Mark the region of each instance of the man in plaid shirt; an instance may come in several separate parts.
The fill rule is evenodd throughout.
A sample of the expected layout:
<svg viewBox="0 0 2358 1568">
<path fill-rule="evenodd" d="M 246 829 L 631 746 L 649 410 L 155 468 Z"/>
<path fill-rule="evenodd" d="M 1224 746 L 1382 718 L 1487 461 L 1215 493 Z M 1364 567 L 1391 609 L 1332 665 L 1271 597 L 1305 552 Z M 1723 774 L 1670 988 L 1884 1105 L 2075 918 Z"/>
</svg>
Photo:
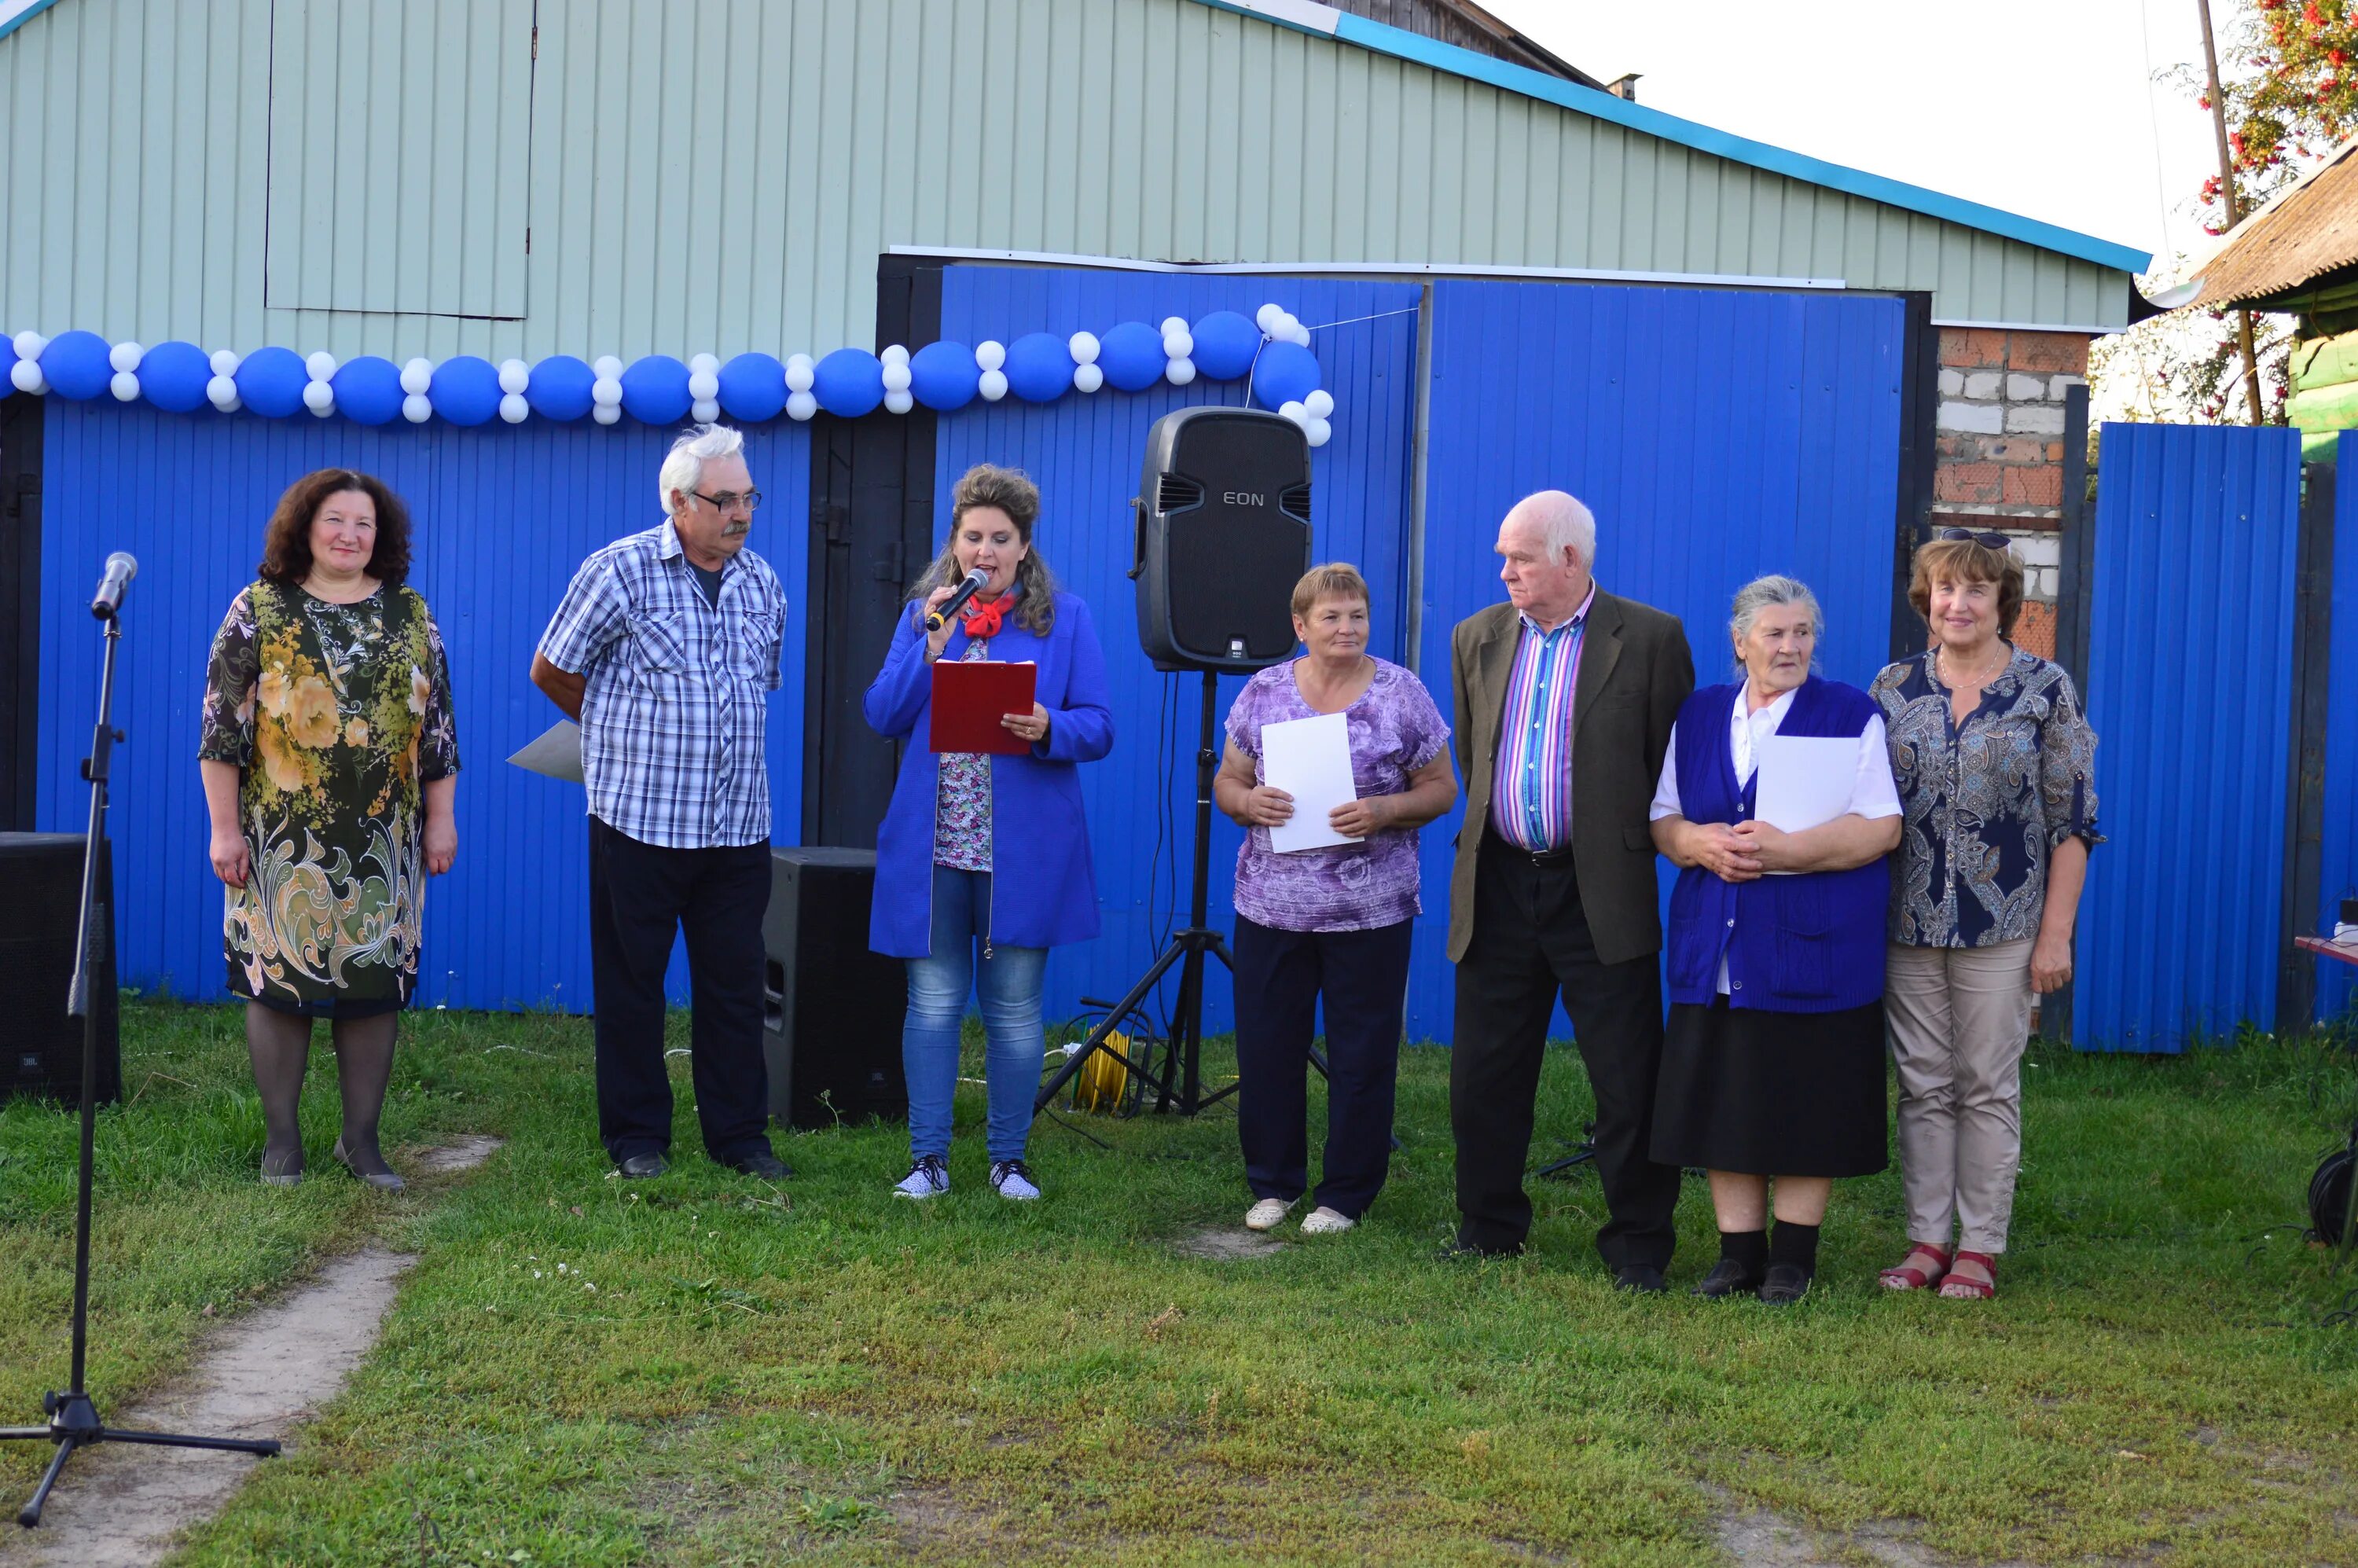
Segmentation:
<svg viewBox="0 0 2358 1568">
<path fill-rule="evenodd" d="M 579 568 L 535 653 L 531 678 L 580 727 L 590 812 L 591 934 L 600 1139 L 624 1176 L 654 1176 L 665 1169 L 674 1111 L 664 1056 L 664 979 L 676 932 L 684 932 L 692 980 L 692 1075 L 705 1151 L 713 1160 L 769 1181 L 790 1175 L 767 1139 L 768 1092 L 763 1043 L 763 922 L 771 891 L 770 806 L 764 762 L 765 696 L 778 687 L 786 604 L 775 574 L 745 543 L 759 499 L 743 456 L 741 432 L 702 425 L 676 441 L 658 474 L 665 523 L 600 548 Z"/>
</svg>

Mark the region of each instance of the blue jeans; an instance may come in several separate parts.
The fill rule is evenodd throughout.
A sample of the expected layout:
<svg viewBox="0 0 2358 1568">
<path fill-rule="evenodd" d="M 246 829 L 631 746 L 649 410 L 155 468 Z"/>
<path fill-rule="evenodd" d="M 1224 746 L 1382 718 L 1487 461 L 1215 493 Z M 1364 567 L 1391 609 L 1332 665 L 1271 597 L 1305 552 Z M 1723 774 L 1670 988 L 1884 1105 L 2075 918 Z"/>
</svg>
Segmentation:
<svg viewBox="0 0 2358 1568">
<path fill-rule="evenodd" d="M 1025 1150 L 1044 1053 L 1043 990 L 1047 948 L 987 944 L 991 875 L 936 865 L 934 869 L 930 957 L 907 959 L 908 1001 L 903 1044 L 912 1156 L 948 1155 L 960 1049 L 960 1030 L 970 994 L 978 997 L 987 1035 L 988 1151 L 992 1162 L 1022 1158 Z"/>
</svg>

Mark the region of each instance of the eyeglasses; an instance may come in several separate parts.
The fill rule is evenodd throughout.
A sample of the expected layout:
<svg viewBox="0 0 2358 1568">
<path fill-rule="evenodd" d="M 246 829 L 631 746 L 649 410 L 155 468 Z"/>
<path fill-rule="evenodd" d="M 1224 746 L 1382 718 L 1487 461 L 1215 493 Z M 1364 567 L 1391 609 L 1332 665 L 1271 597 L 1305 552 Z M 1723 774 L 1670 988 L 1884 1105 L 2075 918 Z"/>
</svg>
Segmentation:
<svg viewBox="0 0 2358 1568">
<path fill-rule="evenodd" d="M 2006 535 L 1995 532 L 1977 533 L 1960 528 L 1949 528 L 1942 531 L 1939 536 L 1942 542 L 1972 541 L 1992 550 L 2003 553 L 2008 549 L 2012 542 Z"/>
<path fill-rule="evenodd" d="M 763 498 L 762 492 L 756 488 L 744 492 L 724 492 L 718 494 L 708 494 L 698 492 L 690 492 L 698 499 L 704 500 L 718 511 L 727 514 L 741 504 L 749 513 L 759 508 Z"/>
</svg>

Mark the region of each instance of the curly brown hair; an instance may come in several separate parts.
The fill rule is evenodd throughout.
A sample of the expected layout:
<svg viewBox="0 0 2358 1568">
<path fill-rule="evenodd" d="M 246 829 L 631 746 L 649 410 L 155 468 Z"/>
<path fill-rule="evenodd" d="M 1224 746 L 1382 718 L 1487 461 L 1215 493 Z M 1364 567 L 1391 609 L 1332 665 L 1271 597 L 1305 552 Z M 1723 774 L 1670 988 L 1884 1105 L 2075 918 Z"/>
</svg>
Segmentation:
<svg viewBox="0 0 2358 1568">
<path fill-rule="evenodd" d="M 1935 581 L 1949 580 L 1963 583 L 1997 583 L 1999 635 L 2009 640 L 2025 598 L 2024 568 L 2010 550 L 1995 549 L 1973 538 L 1931 540 L 1920 546 L 1915 554 L 1908 596 L 1909 604 L 1930 624 L 1931 590 Z"/>
<path fill-rule="evenodd" d="M 289 486 L 278 502 L 266 528 L 263 557 L 256 572 L 265 579 L 287 587 L 300 586 L 315 564 L 309 544 L 310 528 L 324 503 L 333 494 L 349 492 L 365 493 L 373 501 L 376 515 L 375 544 L 365 571 L 389 588 L 404 584 L 410 563 L 410 524 L 406 505 L 390 487 L 373 476 L 344 469 L 329 469 L 310 472 Z"/>
<path fill-rule="evenodd" d="M 951 527 L 942 550 L 908 594 L 911 600 L 923 600 L 936 588 L 957 585 L 964 576 L 957 565 L 956 546 L 958 528 L 968 512 L 979 509 L 997 509 L 1008 516 L 1028 552 L 1017 568 L 1014 585 L 1019 596 L 1013 620 L 1033 634 L 1046 637 L 1054 626 L 1056 579 L 1033 538 L 1042 500 L 1037 486 L 1020 470 L 979 463 L 962 475 L 953 492 Z"/>
</svg>

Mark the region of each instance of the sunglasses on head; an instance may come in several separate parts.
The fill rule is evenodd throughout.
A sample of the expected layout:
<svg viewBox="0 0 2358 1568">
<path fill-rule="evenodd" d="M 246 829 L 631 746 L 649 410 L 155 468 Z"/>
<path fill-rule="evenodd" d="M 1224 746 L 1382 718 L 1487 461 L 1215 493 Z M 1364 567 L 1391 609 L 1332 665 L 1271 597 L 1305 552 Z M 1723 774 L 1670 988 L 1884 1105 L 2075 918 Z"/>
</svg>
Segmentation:
<svg viewBox="0 0 2358 1568">
<path fill-rule="evenodd" d="M 2008 549 L 2011 540 L 2006 535 L 1995 532 L 1974 532 L 1960 528 L 1949 528 L 1942 531 L 1938 537 L 1943 542 L 1950 542 L 1969 540 L 1992 550 L 2003 553 Z"/>
</svg>

